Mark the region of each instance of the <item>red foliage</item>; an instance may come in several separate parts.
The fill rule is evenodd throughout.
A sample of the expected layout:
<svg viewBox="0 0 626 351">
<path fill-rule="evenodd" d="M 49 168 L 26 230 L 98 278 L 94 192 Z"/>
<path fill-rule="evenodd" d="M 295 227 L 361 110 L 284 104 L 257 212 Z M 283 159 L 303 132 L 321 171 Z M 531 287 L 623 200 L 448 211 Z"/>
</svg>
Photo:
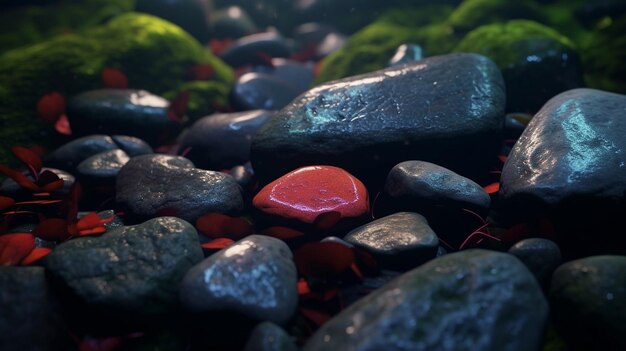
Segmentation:
<svg viewBox="0 0 626 351">
<path fill-rule="evenodd" d="M 121 89 L 125 89 L 129 87 L 128 79 L 124 73 L 120 70 L 116 68 L 106 67 L 101 71 L 101 77 L 102 83 L 105 88 Z"/>
<path fill-rule="evenodd" d="M 29 233 L 12 233 L 8 234 L 0 235 L 0 265 L 17 265 L 32 252 L 35 247 L 35 237 Z"/>
<path fill-rule="evenodd" d="M 179 123 L 183 123 L 186 114 L 188 110 L 188 104 L 190 96 L 190 92 L 186 90 L 181 92 L 170 102 L 170 106 L 167 113 L 168 118 L 173 121 Z"/>
<path fill-rule="evenodd" d="M 37 112 L 40 118 L 49 123 L 54 123 L 61 115 L 65 113 L 66 104 L 64 96 L 60 92 L 55 91 L 41 97 L 38 101 L 36 106 Z"/>
<path fill-rule="evenodd" d="M 48 248 L 35 248 L 30 252 L 31 253 L 27 256 L 21 261 L 21 265 L 29 265 L 36 262 L 51 252 L 52 252 L 52 249 Z"/>
<path fill-rule="evenodd" d="M 191 66 L 188 70 L 185 77 L 189 80 L 209 80 L 214 77 L 215 72 L 215 68 L 210 64 L 196 64 Z"/>
<path fill-rule="evenodd" d="M 223 39 L 216 38 L 212 38 L 209 43 L 209 46 L 211 50 L 215 55 L 219 55 L 226 49 L 231 46 L 234 42 L 235 41 L 231 38 L 221 38 Z"/>
<path fill-rule="evenodd" d="M 331 242 L 306 243 L 294 252 L 294 261 L 300 273 L 305 276 L 322 280 L 328 280 L 334 278 L 347 271 L 355 261 L 355 255 L 352 249 L 339 243 Z"/>
<path fill-rule="evenodd" d="M 283 240 L 288 240 L 304 236 L 305 235 L 303 232 L 290 228 L 282 226 L 273 226 L 267 228 L 263 230 L 261 234 L 269 236 Z"/>
<path fill-rule="evenodd" d="M 198 218 L 195 224 L 198 231 L 207 236 L 213 238 L 229 238 L 234 240 L 238 240 L 254 233 L 254 228 L 246 219 L 232 217 L 219 213 L 208 213 Z"/>
<path fill-rule="evenodd" d="M 220 250 L 234 243 L 235 242 L 231 239 L 227 238 L 217 238 L 205 243 L 201 244 L 202 249 Z"/>
</svg>

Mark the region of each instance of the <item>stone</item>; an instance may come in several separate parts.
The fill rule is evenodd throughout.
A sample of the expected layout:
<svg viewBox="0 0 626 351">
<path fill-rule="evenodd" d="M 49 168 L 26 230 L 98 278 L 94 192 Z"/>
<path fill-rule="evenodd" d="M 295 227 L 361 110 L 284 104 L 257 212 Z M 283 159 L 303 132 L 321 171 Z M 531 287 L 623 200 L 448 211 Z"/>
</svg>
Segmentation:
<svg viewBox="0 0 626 351">
<path fill-rule="evenodd" d="M 509 248 L 508 252 L 520 259 L 535 276 L 539 283 L 543 286 L 547 286 L 553 273 L 561 263 L 562 259 L 560 250 L 557 244 L 548 239 L 540 238 L 528 238 L 518 242 Z"/>
<path fill-rule="evenodd" d="M 203 257 L 195 228 L 186 221 L 173 217 L 159 217 L 137 225 L 116 228 L 100 236 L 88 236 L 67 241 L 59 245 L 45 259 L 45 267 L 60 285 L 72 293 L 76 300 L 71 301 L 72 307 L 83 306 L 99 314 L 128 318 L 149 318 L 162 317 L 178 310 L 178 287 L 185 273 L 194 265 L 201 261 Z"/>
<path fill-rule="evenodd" d="M 427 261 L 436 257 L 439 245 L 439 241 L 436 234 L 428 224 L 427 220 L 420 214 L 408 212 L 400 212 L 388 216 L 382 217 L 350 231 L 343 239 L 348 242 L 371 253 L 374 257 L 380 268 L 404 271 L 414 268 Z"/>
<path fill-rule="evenodd" d="M 263 65 L 257 66 L 253 68 L 255 72 L 267 73 L 286 82 L 291 86 L 293 91 L 296 92 L 296 96 L 304 92 L 309 89 L 314 79 L 313 72 L 313 67 L 310 65 L 301 63 L 293 60 L 281 58 L 273 58 L 271 62 L 272 66 Z"/>
<path fill-rule="evenodd" d="M 213 34 L 215 38 L 225 38 L 236 39 L 253 33 L 258 30 L 253 21 L 245 10 L 239 6 L 229 6 L 229 7 L 217 10 L 212 13 L 211 19 Z"/>
<path fill-rule="evenodd" d="M 341 167 L 366 182 L 381 181 L 395 164 L 408 159 L 418 159 L 438 164 L 471 179 L 487 172 L 500 147 L 499 137 L 502 132 L 505 94 L 501 75 L 494 63 L 483 56 L 472 54 L 451 54 L 430 57 L 416 63 L 382 70 L 320 85 L 299 96 L 290 104 L 274 115 L 254 137 L 251 148 L 251 162 L 261 182 L 266 182 L 299 167 L 314 164 L 323 164 Z M 464 157 L 458 157 L 462 149 Z"/>
<path fill-rule="evenodd" d="M 185 156 L 193 162 L 198 168 L 216 170 L 221 170 L 244 164 L 250 160 L 250 146 L 252 138 L 267 120 L 272 112 L 265 110 L 253 110 L 244 112 L 228 113 L 219 113 L 206 116 L 195 122 L 181 138 L 179 149 L 179 153 L 186 151 Z"/>
<path fill-rule="evenodd" d="M 548 304 L 539 286 L 533 276 L 520 261 L 511 255 L 492 251 L 473 249 L 445 255 L 403 274 L 350 306 L 320 327 L 304 346 L 303 351 L 322 350 L 465 350 L 538 350 L 542 344 L 543 335 L 548 319 Z"/>
<path fill-rule="evenodd" d="M 320 165 L 300 168 L 288 173 L 263 187 L 253 198 L 253 206 L 265 213 L 282 217 L 296 219 L 303 222 L 312 224 L 320 216 L 331 212 L 338 213 L 340 218 L 361 217 L 369 213 L 369 199 L 367 190 L 362 182 L 341 168 Z"/>
<path fill-rule="evenodd" d="M 573 350 L 603 350 L 618 351 L 626 348 L 626 256 L 597 255 L 567 262 L 560 266 L 554 273 L 549 293 L 549 299 L 555 327 Z"/>
<path fill-rule="evenodd" d="M 339 50 L 345 46 L 347 41 L 347 37 L 340 33 L 333 32 L 328 34 L 319 44 L 315 53 L 315 58 L 319 60 L 324 58 Z"/>
<path fill-rule="evenodd" d="M 389 61 L 389 66 L 396 66 L 412 62 L 421 60 L 423 57 L 423 49 L 419 45 L 415 44 L 402 44 L 397 48 L 396 52 L 393 56 Z"/>
<path fill-rule="evenodd" d="M 280 57 L 286 57 L 290 56 L 290 50 L 284 38 L 279 33 L 273 32 L 263 32 L 248 35 L 238 39 L 230 46 L 222 52 L 219 56 L 223 61 L 234 67 L 239 67 L 247 65 L 262 64 L 267 64 L 267 58 Z"/>
<path fill-rule="evenodd" d="M 199 217 L 207 213 L 216 212 L 228 214 L 234 214 L 243 209 L 243 201 L 240 187 L 232 177 L 224 173 L 199 169 L 194 167 L 192 162 L 183 157 L 160 154 L 138 156 L 131 159 L 119 172 L 116 181 L 116 201 L 128 214 L 143 218 L 157 217 L 161 213 L 172 213 L 181 218 L 193 223 Z"/>
<path fill-rule="evenodd" d="M 297 351 L 298 349 L 295 343 L 287 332 L 279 326 L 271 322 L 261 322 L 252 331 L 248 341 L 245 346 L 244 351 Z"/>
<path fill-rule="evenodd" d="M 89 157 L 80 163 L 77 168 L 77 173 L 81 179 L 85 180 L 88 182 L 93 182 L 113 184 L 120 170 L 130 159 L 128 155 L 121 149 L 108 150 Z"/>
<path fill-rule="evenodd" d="M 269 74 L 253 72 L 249 72 L 244 74 L 238 78 L 231 92 L 231 98 L 233 106 L 239 110 L 243 111 L 260 109 L 271 110 L 277 110 L 283 108 L 302 92 L 293 87 L 289 82 Z"/>
<path fill-rule="evenodd" d="M 189 312 L 198 313 L 222 310 L 234 312 L 258 321 L 269 321 L 279 324 L 284 324 L 292 318 L 296 311 L 298 298 L 297 289 L 297 274 L 290 249 L 282 240 L 260 235 L 251 235 L 210 256 L 190 269 L 185 276 L 180 288 L 180 300 L 184 308 Z"/>
<path fill-rule="evenodd" d="M 60 307 L 47 283 L 44 267 L 0 266 L 0 319 L 0 348 L 4 351 L 62 351 L 71 349 L 71 344 Z"/>
</svg>

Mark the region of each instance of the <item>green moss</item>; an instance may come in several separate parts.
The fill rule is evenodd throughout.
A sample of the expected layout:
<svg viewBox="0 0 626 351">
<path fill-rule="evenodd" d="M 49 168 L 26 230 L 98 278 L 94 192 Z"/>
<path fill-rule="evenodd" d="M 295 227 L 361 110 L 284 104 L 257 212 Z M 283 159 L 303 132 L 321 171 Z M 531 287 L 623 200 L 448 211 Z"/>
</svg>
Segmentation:
<svg viewBox="0 0 626 351">
<path fill-rule="evenodd" d="M 50 144 L 53 133 L 51 126 L 43 124 L 36 115 L 36 103 L 40 97 L 52 91 L 58 91 L 69 97 L 85 90 L 101 88 L 100 74 L 103 68 L 109 66 L 118 68 L 128 76 L 130 88 L 140 88 L 159 94 L 180 88 L 186 71 L 195 63 L 210 63 L 215 69 L 214 84 L 229 88 L 235 78 L 232 69 L 212 54 L 182 29 L 166 21 L 145 14 L 127 13 L 114 18 L 105 25 L 88 30 L 81 34 L 62 35 L 38 44 L 9 51 L 0 56 L 0 121 L 3 128 L 0 132 L 0 163 L 6 162 L 9 148 L 16 144 L 28 145 L 34 143 Z"/>
<path fill-rule="evenodd" d="M 165 93 L 163 96 L 170 100 L 176 97 L 181 91 L 188 91 L 190 94 L 189 99 L 187 116 L 189 117 L 188 125 L 203 117 L 216 112 L 216 107 L 219 106 L 225 107 L 229 105 L 228 96 L 231 87 L 211 81 L 193 81 L 181 85 L 179 89 Z"/>
<path fill-rule="evenodd" d="M 456 32 L 461 33 L 465 33 L 482 25 L 493 23 L 502 22 L 512 19 L 530 19 L 542 22 L 544 17 L 539 10 L 537 4 L 529 0 L 520 0 L 516 1 L 504 0 L 465 0 L 460 4 L 450 16 L 448 20 L 448 24 L 453 27 Z"/>
</svg>

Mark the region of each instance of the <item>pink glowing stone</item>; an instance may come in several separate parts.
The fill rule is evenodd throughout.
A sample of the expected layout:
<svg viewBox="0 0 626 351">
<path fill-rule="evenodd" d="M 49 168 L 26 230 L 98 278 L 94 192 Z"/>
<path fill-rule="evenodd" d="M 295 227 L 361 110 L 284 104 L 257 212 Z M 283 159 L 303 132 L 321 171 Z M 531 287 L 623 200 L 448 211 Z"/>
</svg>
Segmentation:
<svg viewBox="0 0 626 351">
<path fill-rule="evenodd" d="M 369 212 L 369 202 L 367 190 L 362 182 L 349 173 L 340 168 L 332 166 L 307 166 L 295 170 L 277 179 L 264 187 L 253 199 L 253 205 L 258 209 L 266 213 L 277 215 L 287 218 L 294 218 L 306 223 L 314 223 L 318 216 L 330 213 L 339 213 L 341 218 L 362 216 Z"/>
</svg>

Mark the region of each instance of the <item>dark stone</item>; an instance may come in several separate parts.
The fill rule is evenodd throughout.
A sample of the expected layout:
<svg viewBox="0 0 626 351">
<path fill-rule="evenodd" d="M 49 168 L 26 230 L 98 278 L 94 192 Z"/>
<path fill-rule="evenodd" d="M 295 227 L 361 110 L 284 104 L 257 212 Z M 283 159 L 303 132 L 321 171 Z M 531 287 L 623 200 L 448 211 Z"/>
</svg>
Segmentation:
<svg viewBox="0 0 626 351">
<path fill-rule="evenodd" d="M 302 50 L 308 48 L 312 46 L 317 47 L 327 35 L 337 31 L 334 27 L 326 23 L 318 22 L 310 22 L 308 23 L 304 23 L 299 25 L 294 28 L 292 36 L 293 40 L 296 42 L 296 46 Z"/>
<path fill-rule="evenodd" d="M 75 139 L 61 146 L 50 153 L 43 158 L 44 165 L 61 169 L 72 173 L 81 162 L 89 157 L 102 152 L 117 149 L 122 149 L 131 157 L 137 156 L 143 154 L 148 154 L 153 152 L 152 148 L 144 141 L 136 137 L 118 135 L 114 136 L 100 135 L 91 135 Z"/>
<path fill-rule="evenodd" d="M 0 194 L 9 196 L 15 199 L 28 199 L 32 200 L 32 192 L 23 188 L 11 178 L 5 178 L 0 184 Z M 61 179 L 64 181 L 63 187 L 52 192 L 53 195 L 58 196 L 64 196 L 68 194 L 75 181 L 75 177 L 71 174 L 63 170 L 60 170 L 55 168 L 43 167 L 42 171 L 48 170 L 56 174 Z M 30 174 L 27 170 L 23 172 L 29 179 L 33 180 Z"/>
<path fill-rule="evenodd" d="M 263 32 L 249 35 L 242 37 L 235 41 L 233 45 L 224 50 L 219 56 L 223 60 L 230 65 L 234 67 L 239 67 L 247 65 L 262 64 L 267 64 L 266 57 L 289 57 L 291 53 L 290 49 L 285 40 L 279 33 L 273 32 Z"/>
<path fill-rule="evenodd" d="M 267 120 L 272 112 L 264 110 L 256 110 L 243 112 L 215 114 L 203 117 L 194 123 L 184 135 L 180 142 L 179 153 L 190 148 L 186 155 L 198 168 L 217 170 L 227 169 L 237 165 L 241 165 L 249 161 L 250 146 L 252 138 Z"/>
<path fill-rule="evenodd" d="M 239 110 L 253 110 L 257 109 L 276 110 L 285 106 L 302 92 L 298 90 L 288 82 L 282 79 L 269 74 L 250 72 L 243 75 L 237 79 L 231 92 L 231 99 L 233 106 Z"/>
<path fill-rule="evenodd" d="M 426 219 L 421 214 L 406 212 L 399 212 L 373 221 L 351 231 L 343 238 L 348 242 L 369 252 L 374 256 L 380 268 L 404 271 L 414 268 L 427 261 L 436 257 L 439 241 L 434 231 L 430 228 Z"/>
<path fill-rule="evenodd" d="M 496 350 L 523 351 L 540 349 L 545 328 L 548 318 L 548 305 L 536 280 L 520 261 L 508 254 L 483 250 L 467 250 L 440 257 L 404 274 L 345 309 L 321 327 L 306 343 L 303 350 L 445 350 Z"/>
<path fill-rule="evenodd" d="M 159 145 L 169 141 L 176 136 L 181 129 L 181 124 L 168 116 L 168 111 L 170 107 L 170 102 L 162 97 L 152 94 L 144 90 L 122 89 L 101 89 L 84 92 L 73 97 L 68 104 L 67 114 L 73 133 L 78 136 L 100 133 L 129 135 L 142 139 L 152 145 Z"/>
<path fill-rule="evenodd" d="M 389 66 L 396 66 L 404 64 L 421 60 L 423 57 L 423 50 L 420 45 L 414 44 L 403 44 L 397 48 L 396 52 L 389 62 Z"/>
<path fill-rule="evenodd" d="M 113 150 L 105 151 L 89 157 L 80 163 L 77 168 L 77 174 L 81 180 L 85 180 L 88 182 L 103 182 L 109 184 L 113 184 L 120 170 L 130 159 L 128 155 L 121 149 L 115 149 Z"/>
<path fill-rule="evenodd" d="M 131 159 L 120 171 L 116 180 L 116 202 L 130 214 L 142 218 L 155 217 L 162 213 L 172 214 L 193 223 L 199 216 L 212 212 L 233 214 L 241 210 L 243 206 L 243 201 L 240 187 L 231 176 L 220 172 L 202 170 L 194 167 L 192 162 L 183 157 L 160 154 L 138 156 Z"/>
<path fill-rule="evenodd" d="M 283 241 L 268 236 L 251 235 L 212 255 L 189 270 L 185 276 L 180 289 L 180 297 L 183 307 L 194 313 L 225 310 L 237 313 L 258 321 L 269 321 L 279 324 L 284 324 L 291 319 L 296 311 L 298 298 L 297 289 L 297 273 L 290 249 Z"/>
<path fill-rule="evenodd" d="M 315 53 L 315 59 L 319 60 L 329 55 L 342 48 L 346 45 L 347 39 L 345 35 L 338 33 L 329 33 L 319 44 Z"/>
<path fill-rule="evenodd" d="M 255 190 L 256 182 L 256 178 L 253 170 L 250 163 L 246 161 L 246 163 L 242 165 L 238 165 L 230 169 L 229 173 L 242 188 L 246 192 L 250 192 Z"/>
<path fill-rule="evenodd" d="M 214 38 L 225 38 L 236 39 L 253 33 L 257 31 L 257 27 L 256 26 L 246 11 L 239 6 L 229 6 L 229 7 L 214 11 L 212 16 L 213 18 L 212 22 L 213 34 Z"/>
<path fill-rule="evenodd" d="M 505 98 L 502 78 L 496 66 L 487 58 L 473 54 L 452 54 L 431 57 L 407 66 L 389 68 L 324 84 L 308 91 L 272 117 L 253 139 L 251 150 L 252 165 L 263 183 L 304 165 L 321 164 L 340 166 L 367 183 L 372 180 L 381 181 L 395 164 L 408 159 L 419 159 L 439 164 L 469 178 L 485 172 L 499 150 L 499 136 L 502 130 Z M 458 156 L 462 149 L 463 157 Z"/>
<path fill-rule="evenodd" d="M 45 259 L 46 268 L 64 288 L 71 292 L 74 297 L 71 302 L 74 307 L 83 305 L 90 311 L 107 316 L 123 317 L 125 319 L 162 317 L 178 310 L 178 287 L 184 275 L 192 266 L 201 261 L 203 257 L 195 228 L 186 221 L 173 217 L 159 217 L 134 226 L 116 228 L 100 236 L 88 236 L 67 241 L 57 247 Z"/>
<path fill-rule="evenodd" d="M 535 276 L 540 284 L 545 287 L 548 284 L 553 273 L 561 263 L 561 253 L 559 247 L 551 240 L 540 238 L 530 238 L 519 241 L 507 251 L 511 254 L 515 256 L 523 262 L 526 266 Z"/>
<path fill-rule="evenodd" d="M 298 349 L 295 343 L 287 332 L 279 326 L 271 322 L 262 322 L 255 327 L 252 332 L 248 341 L 245 346 L 244 351 L 297 351 Z"/>
<path fill-rule="evenodd" d="M 549 296 L 552 313 L 555 326 L 572 350 L 599 350 L 616 351 L 626 349 L 626 256 L 593 256 L 568 262 L 560 266 L 553 275 Z"/>
<path fill-rule="evenodd" d="M 44 268 L 40 267 L 26 267 L 0 266 L 0 349 L 4 351 L 63 351 L 71 349 L 69 335 L 62 317 L 60 308 L 47 284 Z"/>
<path fill-rule="evenodd" d="M 263 65 L 254 67 L 254 71 L 268 74 L 273 76 L 286 82 L 291 86 L 293 91 L 296 92 L 296 96 L 304 92 L 309 89 L 314 80 L 313 69 L 310 65 L 306 65 L 297 61 L 281 58 L 274 58 L 272 61 L 272 66 Z"/>
<path fill-rule="evenodd" d="M 135 10 L 139 12 L 144 12 L 162 18 L 179 26 L 197 39 L 202 44 L 206 44 L 210 38 L 210 27 L 208 22 L 210 14 L 211 4 L 211 0 L 137 0 Z"/>
<path fill-rule="evenodd" d="M 517 140 L 521 135 L 530 121 L 534 115 L 522 113 L 509 113 L 505 115 L 504 134 L 504 138 L 510 139 Z"/>
</svg>

